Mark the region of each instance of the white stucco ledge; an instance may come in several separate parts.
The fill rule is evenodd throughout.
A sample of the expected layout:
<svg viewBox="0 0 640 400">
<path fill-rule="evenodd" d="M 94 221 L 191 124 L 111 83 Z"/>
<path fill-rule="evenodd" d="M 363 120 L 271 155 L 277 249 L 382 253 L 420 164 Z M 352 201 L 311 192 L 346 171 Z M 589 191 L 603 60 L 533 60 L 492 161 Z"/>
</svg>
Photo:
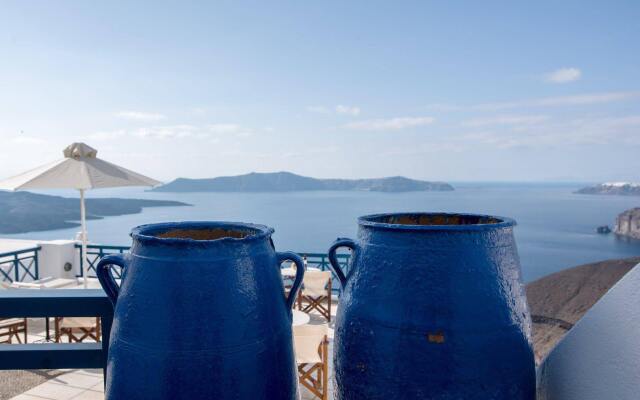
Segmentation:
<svg viewBox="0 0 640 400">
<path fill-rule="evenodd" d="M 640 263 L 630 271 L 597 302 L 559 343 L 542 363 L 538 370 L 538 400 L 601 400 L 605 399 L 628 400 L 640 399 Z"/>
</svg>

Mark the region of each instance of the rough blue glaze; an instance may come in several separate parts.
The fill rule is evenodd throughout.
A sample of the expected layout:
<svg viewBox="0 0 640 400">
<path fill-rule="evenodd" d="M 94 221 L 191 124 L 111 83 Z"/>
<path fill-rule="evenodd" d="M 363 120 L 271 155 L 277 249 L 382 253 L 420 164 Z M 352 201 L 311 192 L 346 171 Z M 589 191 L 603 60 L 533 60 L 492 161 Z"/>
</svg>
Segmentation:
<svg viewBox="0 0 640 400">
<path fill-rule="evenodd" d="M 343 286 L 336 322 L 334 352 L 336 391 L 338 400 L 414 399 L 463 400 L 533 400 L 535 396 L 535 375 L 534 358 L 530 340 L 531 326 L 513 233 L 514 221 L 504 218 L 472 215 L 415 213 L 411 214 L 384 214 L 360 217 L 358 240 L 338 239 L 328 251 L 331 263 Z M 335 255 L 339 247 L 351 247 L 353 255 L 347 277 L 340 271 Z"/>
<path fill-rule="evenodd" d="M 237 400 L 274 399 L 297 400 L 297 372 L 292 344 L 291 321 L 291 307 L 304 273 L 304 266 L 300 257 L 293 253 L 276 253 L 270 238 L 273 230 L 261 225 L 215 222 L 187 222 L 145 225 L 132 230 L 133 244 L 130 254 L 108 256 L 102 259 L 97 269 L 100 282 L 115 306 L 107 367 L 106 400 L 156 399 L 232 399 Z M 247 234 L 242 238 L 224 238 L 213 240 L 196 240 L 185 238 L 159 238 L 158 235 L 178 229 L 202 230 L 219 228 Z M 291 293 L 285 297 L 279 266 L 282 260 L 291 260 L 297 263 L 299 271 Z M 117 286 L 110 272 L 110 264 L 122 265 L 124 272 L 121 288 Z"/>
</svg>

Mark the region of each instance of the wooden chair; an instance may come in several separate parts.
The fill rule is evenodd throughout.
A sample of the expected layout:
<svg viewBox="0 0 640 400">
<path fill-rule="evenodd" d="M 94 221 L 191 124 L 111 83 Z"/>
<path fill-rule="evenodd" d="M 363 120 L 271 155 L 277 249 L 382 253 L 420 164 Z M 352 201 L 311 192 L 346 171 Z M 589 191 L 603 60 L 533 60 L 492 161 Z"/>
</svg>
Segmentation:
<svg viewBox="0 0 640 400">
<path fill-rule="evenodd" d="M 86 339 L 90 339 L 96 342 L 101 341 L 101 327 L 100 318 L 88 317 L 56 317 L 55 322 L 55 339 L 57 343 L 61 342 L 62 336 L 67 335 L 69 343 L 78 343 L 82 342 Z"/>
<path fill-rule="evenodd" d="M 303 285 L 297 300 L 299 310 L 307 313 L 311 311 L 316 310 L 325 318 L 330 322 L 331 318 L 332 292 L 332 276 L 330 271 L 308 270 L 304 274 Z"/>
<path fill-rule="evenodd" d="M 313 395 L 322 400 L 328 400 L 328 365 L 329 359 L 327 329 L 327 325 L 311 325 L 310 324 L 293 327 L 294 341 L 298 371 L 298 375 L 300 384 L 309 390 Z"/>
<path fill-rule="evenodd" d="M 5 319 L 0 319 L 0 343 L 6 343 L 10 344 L 13 343 L 13 337 L 20 343 L 27 343 L 27 318 L 7 318 Z M 20 334 L 24 334 L 24 342 L 21 339 Z"/>
<path fill-rule="evenodd" d="M 27 343 L 27 318 L 5 318 L 0 320 L 0 343 L 12 344 L 14 338 L 20 343 Z M 8 289 L 11 288 L 11 284 L 0 280 L 0 290 Z M 21 339 L 20 334 L 24 334 L 24 342 Z"/>
</svg>

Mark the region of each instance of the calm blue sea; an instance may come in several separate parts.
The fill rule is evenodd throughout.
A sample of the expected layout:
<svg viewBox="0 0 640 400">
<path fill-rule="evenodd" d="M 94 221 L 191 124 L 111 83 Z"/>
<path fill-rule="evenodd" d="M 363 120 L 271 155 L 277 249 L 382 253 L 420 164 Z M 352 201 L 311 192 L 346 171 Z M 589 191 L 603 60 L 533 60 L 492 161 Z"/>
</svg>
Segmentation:
<svg viewBox="0 0 640 400">
<path fill-rule="evenodd" d="M 88 197 L 124 197 L 177 200 L 193 204 L 193 207 L 147 208 L 143 213 L 89 221 L 88 226 L 89 238 L 93 243 L 122 245 L 130 243 L 129 230 L 136 225 L 164 221 L 191 220 L 225 220 L 261 223 L 276 228 L 274 239 L 277 249 L 304 252 L 324 252 L 337 236 L 355 236 L 357 216 L 372 213 L 398 211 L 437 211 L 487 213 L 515 218 L 518 224 L 515 230 L 525 280 L 530 281 L 559 270 L 589 262 L 640 255 L 640 241 L 619 240 L 613 235 L 600 235 L 595 233 L 596 226 L 606 224 L 613 225 L 616 215 L 626 209 L 640 205 L 640 198 L 609 196 L 576 195 L 571 193 L 583 185 L 577 184 L 532 184 L 458 183 L 454 192 L 373 193 L 367 192 L 306 192 L 284 193 L 155 193 L 133 188 L 96 190 L 89 193 Z M 64 239 L 74 237 L 78 229 L 66 229 L 16 235 L 12 237 L 35 239 Z M 47 192 L 47 194 L 70 195 L 74 192 Z"/>
</svg>

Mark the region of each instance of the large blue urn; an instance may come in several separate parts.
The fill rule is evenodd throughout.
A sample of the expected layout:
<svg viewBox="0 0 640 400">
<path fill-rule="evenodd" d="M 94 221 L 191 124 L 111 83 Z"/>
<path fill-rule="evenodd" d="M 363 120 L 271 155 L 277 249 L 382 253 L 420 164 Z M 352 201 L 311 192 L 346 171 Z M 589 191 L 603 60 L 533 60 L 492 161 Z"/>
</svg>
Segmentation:
<svg viewBox="0 0 640 400">
<path fill-rule="evenodd" d="M 531 324 L 519 266 L 519 260 L 513 234 L 514 220 L 480 215 L 458 214 L 405 213 L 372 215 L 359 218 L 358 240 L 338 239 L 328 251 L 331 264 L 342 285 L 335 330 L 334 360 L 337 400 L 415 399 L 448 400 L 533 400 L 535 396 L 535 365 L 530 338 Z M 346 272 L 341 270 L 335 254 L 339 247 L 349 247 L 353 253 Z"/>
<path fill-rule="evenodd" d="M 237 400 L 297 399 L 297 372 L 292 344 L 291 309 L 304 273 L 304 264 L 299 256 L 291 252 L 277 253 L 271 240 L 272 229 L 261 225 L 218 222 L 185 222 L 144 225 L 132 230 L 133 245 L 129 254 L 105 256 L 97 266 L 97 275 L 105 291 L 114 304 L 114 320 L 109 344 L 106 389 L 106 400 L 230 399 Z M 290 293 L 285 296 L 279 265 L 286 259 L 297 263 L 297 275 Z M 120 286 L 113 277 L 111 265 L 122 266 L 123 273 Z"/>
</svg>

